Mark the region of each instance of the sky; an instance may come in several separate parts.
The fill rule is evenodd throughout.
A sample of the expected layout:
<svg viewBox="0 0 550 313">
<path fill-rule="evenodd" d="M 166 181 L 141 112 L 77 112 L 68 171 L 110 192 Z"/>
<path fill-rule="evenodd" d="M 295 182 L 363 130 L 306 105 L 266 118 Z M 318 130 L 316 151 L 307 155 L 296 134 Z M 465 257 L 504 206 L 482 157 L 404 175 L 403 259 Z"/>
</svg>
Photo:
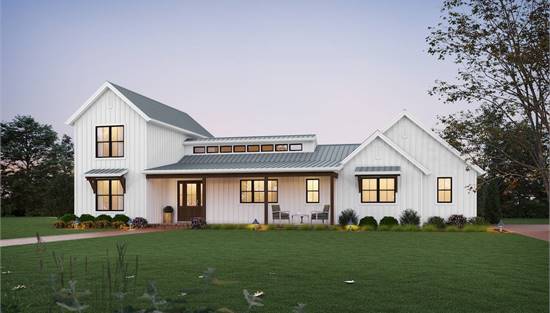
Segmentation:
<svg viewBox="0 0 550 313">
<path fill-rule="evenodd" d="M 442 1 L 145 1 L 1 0 L 1 117 L 4 122 L 16 115 L 31 115 L 41 122 L 50 124 L 60 133 L 72 134 L 72 128 L 64 123 L 105 81 L 110 81 L 186 112 L 216 136 L 301 134 L 317 134 L 320 143 L 360 143 L 376 129 L 384 129 L 404 108 L 428 127 L 436 127 L 436 117 L 464 109 L 463 105 L 445 104 L 427 93 L 437 79 L 452 79 L 456 71 L 454 64 L 441 62 L 426 52 L 427 27 L 437 25 Z"/>
</svg>

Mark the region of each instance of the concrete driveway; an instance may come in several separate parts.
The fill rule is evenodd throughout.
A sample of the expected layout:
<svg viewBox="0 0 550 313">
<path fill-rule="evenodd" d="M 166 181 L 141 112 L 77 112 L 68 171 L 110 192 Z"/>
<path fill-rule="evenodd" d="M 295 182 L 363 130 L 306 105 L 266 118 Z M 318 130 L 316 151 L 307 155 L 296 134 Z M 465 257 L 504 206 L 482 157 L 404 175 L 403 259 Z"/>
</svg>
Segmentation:
<svg viewBox="0 0 550 313">
<path fill-rule="evenodd" d="M 505 225 L 504 229 L 509 232 L 518 234 L 546 241 L 550 241 L 550 225 L 546 224 L 539 224 L 529 225 L 517 224 L 515 225 Z"/>
</svg>

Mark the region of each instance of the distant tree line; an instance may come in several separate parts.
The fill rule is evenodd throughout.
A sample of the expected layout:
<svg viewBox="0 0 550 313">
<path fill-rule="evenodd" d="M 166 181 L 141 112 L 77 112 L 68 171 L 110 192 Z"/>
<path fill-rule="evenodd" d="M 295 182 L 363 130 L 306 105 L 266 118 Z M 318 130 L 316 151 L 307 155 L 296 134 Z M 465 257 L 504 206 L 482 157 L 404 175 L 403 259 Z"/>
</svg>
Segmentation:
<svg viewBox="0 0 550 313">
<path fill-rule="evenodd" d="M 550 90 L 549 0 L 508 0 L 496 1 L 474 0 L 446 0 L 443 4 L 441 22 L 431 29 L 427 40 L 429 48 L 428 52 L 441 60 L 450 59 L 459 67 L 454 81 L 438 81 L 430 93 L 437 96 L 446 103 L 479 103 L 478 109 L 460 112 L 439 118 L 442 129 L 440 133 L 443 138 L 478 165 L 488 171 L 479 184 L 478 201 L 478 213 L 496 223 L 500 217 L 548 217 L 549 206 L 548 197 L 550 186 L 549 176 L 550 124 L 549 102 Z"/>
<path fill-rule="evenodd" d="M 60 138 L 50 125 L 41 124 L 30 116 L 16 116 L 12 121 L 0 123 L 1 135 L 1 162 L 1 215 L 26 216 L 40 215 L 47 216 L 59 216 L 67 212 L 73 212 L 74 194 L 73 187 L 74 183 L 73 176 L 74 153 L 72 139 L 65 134 Z"/>
</svg>

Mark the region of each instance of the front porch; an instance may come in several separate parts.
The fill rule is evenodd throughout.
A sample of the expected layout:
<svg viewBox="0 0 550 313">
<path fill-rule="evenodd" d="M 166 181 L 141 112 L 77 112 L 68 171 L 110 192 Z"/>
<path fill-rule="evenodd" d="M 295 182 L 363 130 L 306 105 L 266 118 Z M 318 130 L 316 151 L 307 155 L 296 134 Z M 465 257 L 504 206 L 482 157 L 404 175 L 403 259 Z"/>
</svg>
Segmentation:
<svg viewBox="0 0 550 313">
<path fill-rule="evenodd" d="M 194 217 L 201 217 L 211 224 L 248 224 L 256 220 L 260 223 L 266 224 L 293 223 L 317 223 L 334 224 L 335 218 L 334 201 L 336 173 L 332 172 L 290 172 L 286 173 L 248 173 L 170 174 L 147 174 L 147 205 L 148 215 L 154 220 L 161 220 L 162 208 L 168 205 L 174 207 L 174 222 L 188 222 Z M 285 214 L 284 219 L 274 219 L 273 206 L 278 206 Z M 310 220 L 313 212 L 322 212 L 326 206 L 328 210 L 327 214 L 316 215 L 317 219 Z"/>
</svg>

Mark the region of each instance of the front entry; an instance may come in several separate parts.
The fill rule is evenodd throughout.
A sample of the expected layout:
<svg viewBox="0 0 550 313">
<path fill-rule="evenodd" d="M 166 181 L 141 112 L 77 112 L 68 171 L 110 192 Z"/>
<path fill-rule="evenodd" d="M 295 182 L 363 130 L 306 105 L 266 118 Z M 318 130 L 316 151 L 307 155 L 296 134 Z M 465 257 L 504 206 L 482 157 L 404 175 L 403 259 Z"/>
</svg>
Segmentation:
<svg viewBox="0 0 550 313">
<path fill-rule="evenodd" d="M 206 216 L 205 211 L 203 197 L 203 185 L 201 181 L 178 181 L 178 216 L 177 214 L 178 221 L 191 221 L 195 217 L 199 217 L 204 220 Z"/>
</svg>

